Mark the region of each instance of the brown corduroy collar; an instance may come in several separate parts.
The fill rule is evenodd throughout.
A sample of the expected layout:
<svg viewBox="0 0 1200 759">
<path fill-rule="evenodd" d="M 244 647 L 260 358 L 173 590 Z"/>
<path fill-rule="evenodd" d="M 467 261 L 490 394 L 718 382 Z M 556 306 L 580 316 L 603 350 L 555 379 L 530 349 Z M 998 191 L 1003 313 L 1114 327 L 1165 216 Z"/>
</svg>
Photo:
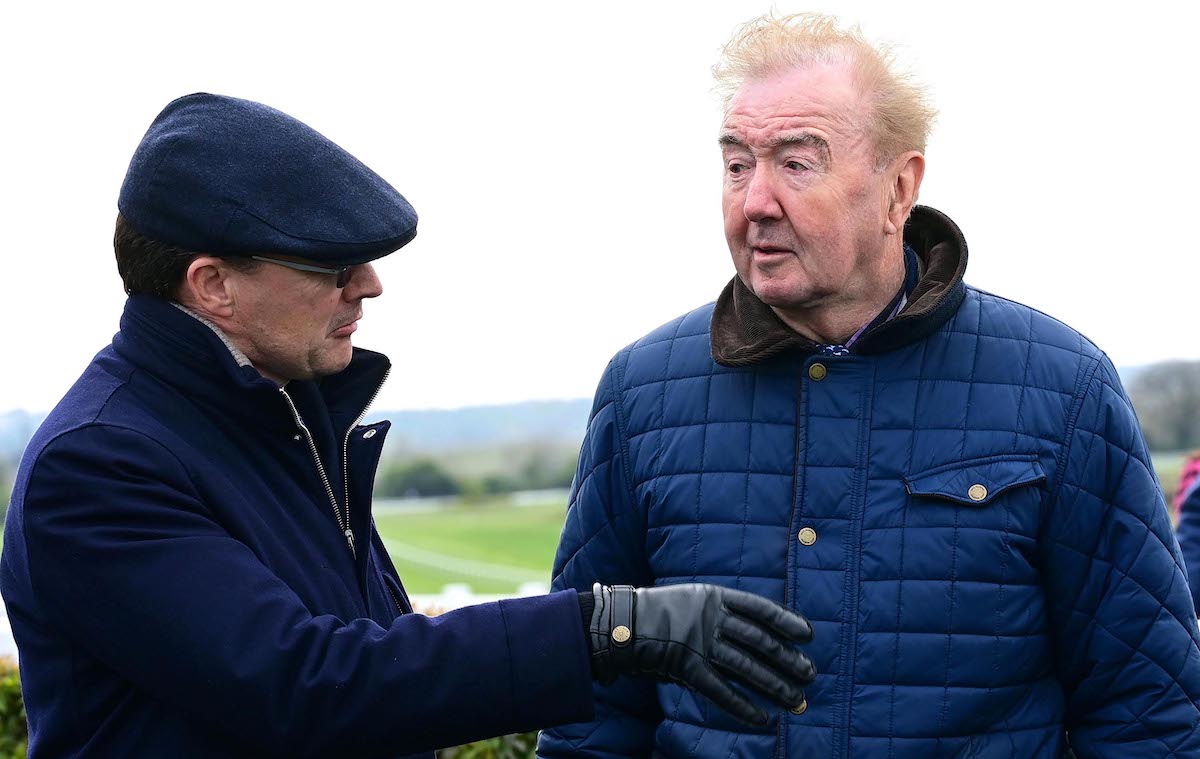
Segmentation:
<svg viewBox="0 0 1200 759">
<path fill-rule="evenodd" d="M 930 207 L 915 206 L 904 229 L 904 241 L 913 247 L 922 263 L 923 273 L 904 310 L 894 318 L 868 331 L 854 344 L 852 352 L 860 354 L 882 353 L 926 336 L 942 325 L 957 309 L 965 293 L 963 280 L 967 259 L 967 246 L 961 231 L 949 217 Z M 790 349 L 806 353 L 819 352 L 818 344 L 796 333 L 746 287 L 736 275 L 722 292 L 716 303 L 711 322 L 712 355 L 716 362 L 729 367 L 748 366 Z"/>
</svg>

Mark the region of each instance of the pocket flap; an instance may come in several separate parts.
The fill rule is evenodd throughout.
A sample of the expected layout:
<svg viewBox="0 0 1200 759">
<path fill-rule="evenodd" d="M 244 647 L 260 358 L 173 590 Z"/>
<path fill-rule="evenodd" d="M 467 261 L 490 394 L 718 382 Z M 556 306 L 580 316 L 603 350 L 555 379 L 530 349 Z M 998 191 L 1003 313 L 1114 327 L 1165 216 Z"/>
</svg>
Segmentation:
<svg viewBox="0 0 1200 759">
<path fill-rule="evenodd" d="M 951 463 L 904 478 L 906 488 L 910 495 L 939 498 L 967 505 L 986 505 L 995 497 L 1013 488 L 1045 480 L 1046 476 L 1035 454 L 1011 454 Z"/>
</svg>

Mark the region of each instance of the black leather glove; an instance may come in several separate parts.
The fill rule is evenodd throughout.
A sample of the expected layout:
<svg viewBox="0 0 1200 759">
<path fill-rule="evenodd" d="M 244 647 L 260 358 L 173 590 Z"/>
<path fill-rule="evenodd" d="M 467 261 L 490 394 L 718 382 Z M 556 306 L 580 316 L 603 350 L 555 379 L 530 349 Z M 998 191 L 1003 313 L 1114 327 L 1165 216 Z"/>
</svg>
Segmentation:
<svg viewBox="0 0 1200 759">
<path fill-rule="evenodd" d="M 767 724 L 768 714 L 730 686 L 734 681 L 785 707 L 792 707 L 804 701 L 803 687 L 815 678 L 813 662 L 789 644 L 812 641 L 812 627 L 805 618 L 757 595 L 713 585 L 686 584 L 634 589 L 630 586 L 604 586 L 598 583 L 591 589 L 594 603 L 588 631 L 593 675 L 604 684 L 622 674 L 643 675 L 678 682 L 700 693 L 742 721 L 759 726 Z"/>
</svg>

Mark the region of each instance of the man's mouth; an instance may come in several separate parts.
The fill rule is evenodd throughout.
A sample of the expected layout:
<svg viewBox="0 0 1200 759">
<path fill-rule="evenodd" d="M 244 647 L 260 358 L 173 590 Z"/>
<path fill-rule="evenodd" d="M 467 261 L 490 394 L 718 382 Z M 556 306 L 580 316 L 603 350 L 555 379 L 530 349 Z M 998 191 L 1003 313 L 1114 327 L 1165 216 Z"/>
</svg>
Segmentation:
<svg viewBox="0 0 1200 759">
<path fill-rule="evenodd" d="M 790 255 L 793 251 L 789 248 L 767 245 L 755 245 L 751 247 L 753 255 L 769 257 L 783 255 Z"/>
<path fill-rule="evenodd" d="M 330 334 L 333 337 L 347 337 L 352 334 L 357 330 L 357 324 L 362 315 L 358 315 L 352 320 L 333 330 Z"/>
</svg>

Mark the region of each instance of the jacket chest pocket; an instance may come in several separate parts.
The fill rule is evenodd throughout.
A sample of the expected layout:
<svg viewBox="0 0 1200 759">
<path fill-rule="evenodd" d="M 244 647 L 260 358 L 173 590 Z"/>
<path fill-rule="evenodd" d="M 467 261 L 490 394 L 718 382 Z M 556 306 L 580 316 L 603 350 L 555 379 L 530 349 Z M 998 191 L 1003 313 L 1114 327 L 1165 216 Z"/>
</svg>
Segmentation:
<svg viewBox="0 0 1200 759">
<path fill-rule="evenodd" d="M 909 494 L 914 497 L 940 500 L 962 505 L 984 508 L 1009 491 L 1043 482 L 1047 478 L 1035 454 L 1005 454 L 996 456 L 950 463 L 905 477 L 904 484 Z"/>
<path fill-rule="evenodd" d="M 1004 585 L 1037 583 L 1035 563 L 1036 539 L 1045 491 L 1046 475 L 1036 454 L 1003 454 L 994 456 L 953 462 L 906 476 L 903 480 L 908 496 L 903 517 L 906 566 L 900 574 L 935 581 L 951 581 L 978 585 L 979 592 L 989 593 Z"/>
</svg>

